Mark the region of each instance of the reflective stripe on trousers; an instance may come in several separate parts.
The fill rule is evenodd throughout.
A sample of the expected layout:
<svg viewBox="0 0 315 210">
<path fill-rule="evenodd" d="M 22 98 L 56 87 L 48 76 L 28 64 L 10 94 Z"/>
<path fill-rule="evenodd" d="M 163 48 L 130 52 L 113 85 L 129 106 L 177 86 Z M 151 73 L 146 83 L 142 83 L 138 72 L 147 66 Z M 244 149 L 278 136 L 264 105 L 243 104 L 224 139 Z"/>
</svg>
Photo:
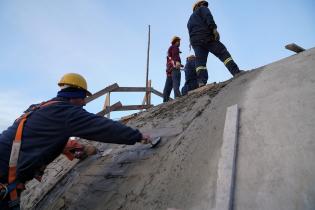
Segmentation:
<svg viewBox="0 0 315 210">
<path fill-rule="evenodd" d="M 198 73 L 202 70 L 207 70 L 207 67 L 205 66 L 200 66 L 196 68 L 196 72 Z"/>
</svg>

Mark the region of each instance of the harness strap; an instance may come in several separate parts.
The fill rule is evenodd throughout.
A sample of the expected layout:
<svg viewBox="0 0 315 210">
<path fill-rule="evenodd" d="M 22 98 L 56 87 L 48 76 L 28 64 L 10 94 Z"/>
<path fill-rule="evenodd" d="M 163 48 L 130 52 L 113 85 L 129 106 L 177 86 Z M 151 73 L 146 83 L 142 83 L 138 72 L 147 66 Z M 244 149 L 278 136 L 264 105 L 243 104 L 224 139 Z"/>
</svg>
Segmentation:
<svg viewBox="0 0 315 210">
<path fill-rule="evenodd" d="M 17 165 L 20 151 L 23 132 L 24 126 L 26 121 L 28 117 L 32 112 L 41 108 L 47 106 L 60 102 L 61 101 L 47 101 L 49 102 L 44 102 L 34 107 L 28 112 L 27 112 L 21 116 L 18 120 L 19 120 L 19 122 L 15 137 L 12 147 L 11 152 L 9 164 L 8 183 L 7 189 L 10 193 L 10 197 L 11 201 L 17 200 L 18 199 L 16 178 L 17 176 L 16 171 L 17 173 Z"/>
</svg>

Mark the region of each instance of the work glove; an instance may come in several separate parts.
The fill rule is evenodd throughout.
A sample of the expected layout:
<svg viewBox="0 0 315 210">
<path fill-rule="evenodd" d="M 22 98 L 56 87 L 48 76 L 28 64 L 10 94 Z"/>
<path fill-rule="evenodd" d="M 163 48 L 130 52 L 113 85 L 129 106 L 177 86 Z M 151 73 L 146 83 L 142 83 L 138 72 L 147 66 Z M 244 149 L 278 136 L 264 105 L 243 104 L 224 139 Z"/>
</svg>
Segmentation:
<svg viewBox="0 0 315 210">
<path fill-rule="evenodd" d="M 76 140 L 69 140 L 66 145 L 63 151 L 63 154 L 71 161 L 76 158 L 82 160 L 97 153 L 97 150 L 95 146 L 80 143 Z"/>
<path fill-rule="evenodd" d="M 152 140 L 151 139 L 150 135 L 146 134 L 142 134 L 142 141 L 141 139 L 140 143 L 145 144 L 150 144 Z"/>
<path fill-rule="evenodd" d="M 214 40 L 217 41 L 221 40 L 220 39 L 220 35 L 218 31 L 216 30 L 218 29 L 213 29 Z"/>
</svg>

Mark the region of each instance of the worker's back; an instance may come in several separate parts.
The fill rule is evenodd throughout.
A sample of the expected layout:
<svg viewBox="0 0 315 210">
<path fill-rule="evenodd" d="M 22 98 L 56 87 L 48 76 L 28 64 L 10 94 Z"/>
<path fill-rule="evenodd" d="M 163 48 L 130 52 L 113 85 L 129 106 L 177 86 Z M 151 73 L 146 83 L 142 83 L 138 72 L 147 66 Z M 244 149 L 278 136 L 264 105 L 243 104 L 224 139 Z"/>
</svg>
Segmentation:
<svg viewBox="0 0 315 210">
<path fill-rule="evenodd" d="M 44 107 L 39 110 L 37 110 L 29 116 L 25 124 L 21 148 L 18 165 L 18 181 L 24 182 L 33 178 L 36 169 L 46 165 L 60 154 L 60 148 L 63 148 L 67 141 L 69 136 L 68 126 L 66 124 L 68 116 L 66 116 L 77 108 L 81 109 L 82 108 L 71 105 L 65 101 L 62 101 L 55 104 Z M 16 122 L 0 135 L 0 168 L 4 177 L 6 177 L 12 144 L 18 124 L 18 122 Z"/>
<path fill-rule="evenodd" d="M 213 37 L 212 29 L 217 27 L 210 11 L 207 7 L 200 7 L 195 10 L 190 17 L 187 26 L 189 32 L 191 44 L 197 41 L 202 41 L 206 42 L 211 40 Z"/>
</svg>

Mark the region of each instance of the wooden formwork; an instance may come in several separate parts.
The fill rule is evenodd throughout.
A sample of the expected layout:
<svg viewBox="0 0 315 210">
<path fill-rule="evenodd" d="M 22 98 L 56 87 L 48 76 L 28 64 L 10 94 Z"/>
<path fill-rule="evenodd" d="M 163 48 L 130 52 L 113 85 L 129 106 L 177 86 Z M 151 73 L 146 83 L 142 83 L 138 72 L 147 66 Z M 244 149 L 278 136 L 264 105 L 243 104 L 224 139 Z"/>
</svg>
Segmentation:
<svg viewBox="0 0 315 210">
<path fill-rule="evenodd" d="M 147 87 L 121 87 L 116 83 L 106 87 L 103 89 L 86 98 L 85 102 L 88 103 L 104 95 L 106 95 L 104 103 L 103 108 L 97 115 L 103 116 L 107 115 L 108 118 L 110 118 L 110 113 L 113 111 L 121 111 L 140 110 L 147 109 L 152 107 L 151 100 L 151 95 L 152 93 L 158 96 L 163 97 L 163 94 L 152 87 L 151 86 L 151 80 L 149 80 L 147 84 Z M 123 105 L 120 101 L 111 105 L 111 99 L 110 101 L 111 93 L 113 93 L 114 92 L 145 92 L 145 95 L 143 100 L 142 105 Z"/>
</svg>

